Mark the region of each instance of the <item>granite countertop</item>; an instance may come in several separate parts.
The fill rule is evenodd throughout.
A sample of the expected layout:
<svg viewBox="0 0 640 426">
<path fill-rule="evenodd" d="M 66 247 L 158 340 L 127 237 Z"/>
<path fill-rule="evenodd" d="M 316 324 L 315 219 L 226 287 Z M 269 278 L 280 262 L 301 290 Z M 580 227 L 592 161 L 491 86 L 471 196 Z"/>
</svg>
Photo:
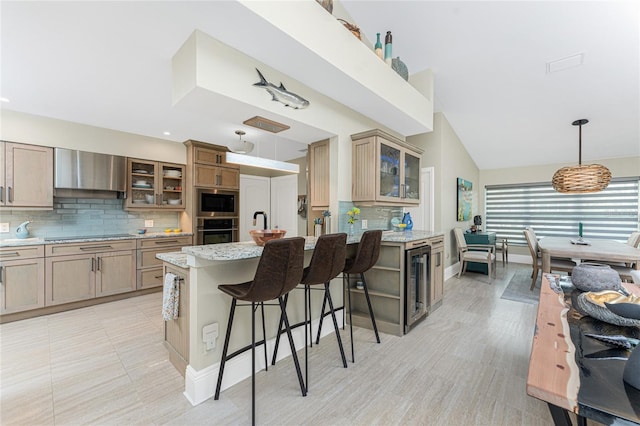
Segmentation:
<svg viewBox="0 0 640 426">
<path fill-rule="evenodd" d="M 156 258 L 157 258 L 173 265 L 183 268 L 188 268 L 187 261 L 187 254 L 182 252 L 168 252 L 166 253 L 160 253 L 156 254 Z"/>
<path fill-rule="evenodd" d="M 182 252 L 188 255 L 212 261 L 221 261 L 238 260 L 254 258 L 261 256 L 263 247 L 258 246 L 252 241 L 229 243 L 183 247 Z M 413 230 L 414 231 L 383 231 L 382 242 L 388 242 L 405 243 L 433 237 L 443 236 L 443 232 L 437 232 Z M 314 250 L 317 238 L 312 236 L 305 236 L 305 250 Z M 362 234 L 348 235 L 347 244 L 355 244 L 359 243 Z"/>
<path fill-rule="evenodd" d="M 51 237 L 39 238 L 40 237 L 21 239 L 0 239 L 0 247 L 9 247 L 30 245 L 51 244 L 74 243 L 121 240 L 158 238 L 192 236 L 192 233 L 182 232 L 171 232 L 167 233 L 163 232 L 154 232 L 156 233 L 136 234 L 113 234 L 86 236 Z"/>
</svg>

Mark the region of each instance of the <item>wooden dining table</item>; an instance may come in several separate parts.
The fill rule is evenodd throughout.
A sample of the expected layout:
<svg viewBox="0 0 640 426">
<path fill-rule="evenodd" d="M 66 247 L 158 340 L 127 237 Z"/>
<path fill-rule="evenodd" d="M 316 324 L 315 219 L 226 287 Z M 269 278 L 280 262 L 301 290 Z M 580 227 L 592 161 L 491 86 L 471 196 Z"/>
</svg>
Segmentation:
<svg viewBox="0 0 640 426">
<path fill-rule="evenodd" d="M 635 263 L 635 270 L 640 270 L 640 249 L 632 247 L 624 243 L 613 240 L 596 239 L 588 240 L 588 244 L 574 244 L 571 241 L 576 239 L 564 237 L 545 237 L 539 239 L 538 244 L 542 257 L 542 271 L 547 273 L 550 272 L 550 257 L 578 259 L 583 261 L 588 260 L 610 262 Z"/>
<path fill-rule="evenodd" d="M 542 279 L 541 291 L 527 379 L 527 394 L 548 403 L 553 420 L 557 426 L 572 425 L 568 413 L 575 413 L 578 417 L 578 425 L 586 425 L 587 417 L 604 424 L 633 425 L 640 423 L 640 389 L 636 389 L 625 383 L 622 378 L 628 350 L 616 349 L 586 335 L 590 333 L 601 335 L 618 335 L 638 339 L 640 335 L 640 328 L 616 326 L 582 314 L 573 307 L 573 301 L 580 292 L 570 284 L 558 284 L 556 275 L 544 273 Z M 630 283 L 623 283 L 626 289 L 633 294 L 640 296 L 640 287 Z"/>
</svg>

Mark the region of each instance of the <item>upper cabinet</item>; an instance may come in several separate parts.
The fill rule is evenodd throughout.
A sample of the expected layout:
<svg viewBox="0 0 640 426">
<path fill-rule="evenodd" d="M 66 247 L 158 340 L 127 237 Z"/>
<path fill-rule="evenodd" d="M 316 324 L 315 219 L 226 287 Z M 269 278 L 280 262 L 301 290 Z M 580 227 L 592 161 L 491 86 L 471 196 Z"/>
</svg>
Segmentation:
<svg viewBox="0 0 640 426">
<path fill-rule="evenodd" d="M 420 162 L 421 150 L 395 137 L 379 130 L 373 130 L 352 135 L 352 159 L 353 163 L 352 186 L 352 202 L 380 205 L 403 205 L 410 206 L 420 204 Z"/>
<path fill-rule="evenodd" d="M 127 195 L 125 208 L 130 209 L 141 209 L 184 210 L 186 204 L 185 199 L 185 166 L 180 164 L 168 163 L 128 158 L 127 163 Z"/>
<path fill-rule="evenodd" d="M 6 142 L 0 142 L 0 207 L 41 208 L 53 209 L 53 149 L 48 147 Z"/>
<path fill-rule="evenodd" d="M 226 162 L 226 151 L 221 147 L 191 140 L 184 143 L 188 146 L 188 157 L 193 169 L 193 187 L 239 190 L 239 165 L 232 164 Z"/>
<path fill-rule="evenodd" d="M 329 140 L 316 142 L 309 145 L 308 153 L 309 183 L 309 208 L 317 210 L 327 210 L 329 206 L 330 170 L 330 151 Z"/>
</svg>

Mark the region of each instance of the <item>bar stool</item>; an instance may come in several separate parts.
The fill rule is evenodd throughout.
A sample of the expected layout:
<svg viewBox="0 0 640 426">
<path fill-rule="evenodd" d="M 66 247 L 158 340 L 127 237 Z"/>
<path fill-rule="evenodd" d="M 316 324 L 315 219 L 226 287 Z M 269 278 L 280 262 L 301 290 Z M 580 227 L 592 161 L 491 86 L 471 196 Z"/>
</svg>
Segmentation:
<svg viewBox="0 0 640 426">
<path fill-rule="evenodd" d="M 304 238 L 296 237 L 292 238 L 271 240 L 266 243 L 253 280 L 238 284 L 224 284 L 217 286 L 221 291 L 231 296 L 232 300 L 220 367 L 214 399 L 219 400 L 221 384 L 226 362 L 248 348 L 227 356 L 230 337 L 237 300 L 251 302 L 240 306 L 251 306 L 252 314 L 252 325 L 251 329 L 252 337 L 251 349 L 252 353 L 252 424 L 255 424 L 255 311 L 258 304 L 277 299 L 289 341 L 302 395 L 306 396 L 306 388 L 302 376 L 285 308 L 283 297 L 299 283 L 303 273 L 304 246 L 305 242 Z M 264 316 L 263 318 L 263 334 L 264 332 Z M 262 343 L 266 345 L 266 340 Z"/>
<path fill-rule="evenodd" d="M 308 390 L 309 385 L 308 376 L 308 337 L 311 338 L 311 313 L 310 296 L 311 286 L 323 285 L 324 294 L 322 316 L 324 316 L 324 305 L 328 302 L 335 330 L 336 337 L 344 368 L 348 367 L 337 322 L 333 303 L 330 292 L 330 281 L 339 275 L 345 264 L 347 234 L 343 233 L 321 235 L 318 239 L 309 266 L 305 268 L 300 283 L 304 285 L 305 297 L 305 382 Z M 277 335 L 272 361 L 272 365 L 275 365 L 281 331 Z M 284 316 L 280 317 L 279 331 L 282 327 Z M 286 306 L 288 294 L 285 298 L 285 306 Z"/>
<path fill-rule="evenodd" d="M 382 234 L 381 230 L 364 231 L 358 246 L 355 258 L 346 259 L 345 266 L 343 270 L 343 283 L 345 278 L 349 305 L 349 318 L 351 342 L 352 362 L 355 362 L 353 338 L 351 297 L 351 291 L 349 278 L 351 274 L 359 274 L 361 278 L 371 320 L 377 342 L 380 343 L 379 335 L 364 273 L 373 267 L 379 258 Z"/>
</svg>

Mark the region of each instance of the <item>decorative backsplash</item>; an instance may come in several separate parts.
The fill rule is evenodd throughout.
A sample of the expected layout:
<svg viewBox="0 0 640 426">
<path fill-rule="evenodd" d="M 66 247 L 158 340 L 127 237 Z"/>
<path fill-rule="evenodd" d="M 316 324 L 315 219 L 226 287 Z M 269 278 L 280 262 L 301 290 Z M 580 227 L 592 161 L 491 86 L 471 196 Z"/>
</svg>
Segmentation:
<svg viewBox="0 0 640 426">
<path fill-rule="evenodd" d="M 402 220 L 403 212 L 403 207 L 360 206 L 355 205 L 352 201 L 339 201 L 339 208 L 338 217 L 332 216 L 332 220 L 338 220 L 339 232 L 348 232 L 347 213 L 354 205 L 360 208 L 360 214 L 357 221 L 354 222 L 354 232 L 358 233 L 362 231 L 361 222 L 363 218 L 368 221 L 368 225 L 367 229 L 378 229 L 387 230 L 392 229 L 391 220 L 394 216 Z"/>
<path fill-rule="evenodd" d="M 54 209 L 47 211 L 2 211 L 0 222 L 10 222 L 10 232 L 0 234 L 0 239 L 7 238 L 15 238 L 15 230 L 23 222 L 28 220 L 32 222 L 29 226 L 30 237 L 53 237 L 82 236 L 125 233 L 135 234 L 137 229 L 144 228 L 144 220 L 154 220 L 154 228 L 148 228 L 149 232 L 161 232 L 168 228 L 177 228 L 179 224 L 179 212 L 151 211 L 138 212 L 123 210 L 124 199 L 56 198 L 54 200 Z"/>
</svg>

